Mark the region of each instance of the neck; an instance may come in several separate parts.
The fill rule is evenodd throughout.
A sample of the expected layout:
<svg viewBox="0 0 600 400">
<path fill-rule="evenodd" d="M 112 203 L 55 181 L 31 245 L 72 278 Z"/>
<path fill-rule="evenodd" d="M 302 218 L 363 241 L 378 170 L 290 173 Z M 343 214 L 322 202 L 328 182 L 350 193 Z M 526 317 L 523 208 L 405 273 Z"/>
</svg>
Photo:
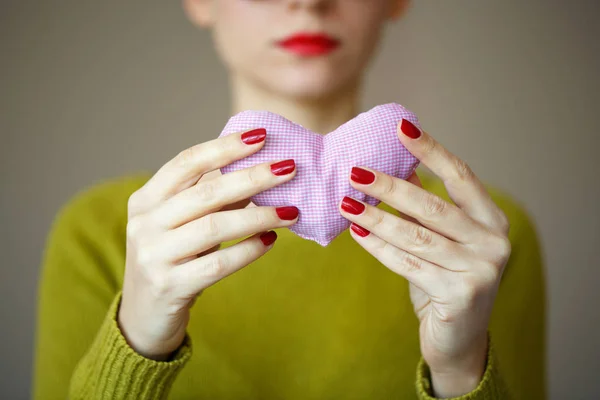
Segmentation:
<svg viewBox="0 0 600 400">
<path fill-rule="evenodd" d="M 316 133 L 325 134 L 332 131 L 357 115 L 359 108 L 359 102 L 360 84 L 354 84 L 323 97 L 306 99 L 288 98 L 259 87 L 240 78 L 234 78 L 231 83 L 233 106 L 233 114 L 246 110 L 266 110 L 280 115 Z"/>
</svg>

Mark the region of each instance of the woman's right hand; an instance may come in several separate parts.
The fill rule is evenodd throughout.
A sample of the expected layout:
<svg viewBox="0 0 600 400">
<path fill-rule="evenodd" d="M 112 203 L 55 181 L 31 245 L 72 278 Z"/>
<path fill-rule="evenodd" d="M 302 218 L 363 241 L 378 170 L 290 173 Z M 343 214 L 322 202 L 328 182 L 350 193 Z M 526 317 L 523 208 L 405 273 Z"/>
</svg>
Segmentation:
<svg viewBox="0 0 600 400">
<path fill-rule="evenodd" d="M 269 229 L 290 226 L 297 221 L 298 209 L 290 205 L 279 207 L 246 207 L 251 196 L 290 180 L 296 175 L 294 160 L 262 164 L 223 175 L 219 174 L 218 169 L 259 151 L 264 144 L 266 132 L 261 129 L 226 136 L 197 145 L 182 152 L 162 167 L 149 181 L 129 198 L 128 213 L 126 262 L 122 298 L 117 318 L 119 326 L 129 345 L 142 356 L 157 360 L 168 360 L 170 356 L 183 342 L 190 314 L 190 308 L 202 290 L 251 263 L 271 249 L 277 234 Z M 252 236 L 226 249 L 220 249 L 220 243 L 251 235 Z"/>
</svg>

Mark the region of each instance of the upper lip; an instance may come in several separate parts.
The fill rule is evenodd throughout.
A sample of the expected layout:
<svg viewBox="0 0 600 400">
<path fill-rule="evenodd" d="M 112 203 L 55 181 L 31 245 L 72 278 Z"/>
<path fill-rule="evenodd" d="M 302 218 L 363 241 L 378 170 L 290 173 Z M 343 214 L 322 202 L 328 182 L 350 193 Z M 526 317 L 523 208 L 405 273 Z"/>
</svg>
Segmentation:
<svg viewBox="0 0 600 400">
<path fill-rule="evenodd" d="M 340 41 L 336 39 L 325 33 L 319 32 L 312 33 L 308 32 L 300 32 L 291 35 L 277 42 L 282 46 L 286 46 L 296 44 L 313 44 L 325 46 L 336 46 Z"/>
</svg>

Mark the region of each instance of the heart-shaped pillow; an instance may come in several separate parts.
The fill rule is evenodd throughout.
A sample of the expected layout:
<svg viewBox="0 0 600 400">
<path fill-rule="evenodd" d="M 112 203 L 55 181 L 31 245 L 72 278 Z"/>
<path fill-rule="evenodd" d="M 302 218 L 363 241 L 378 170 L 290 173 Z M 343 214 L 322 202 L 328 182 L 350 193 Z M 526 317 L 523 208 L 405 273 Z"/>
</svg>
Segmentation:
<svg viewBox="0 0 600 400">
<path fill-rule="evenodd" d="M 375 206 L 381 202 L 354 189 L 348 181 L 353 166 L 365 166 L 402 179 L 408 178 L 420 163 L 401 143 L 397 136 L 397 126 L 402 119 L 406 119 L 419 126 L 418 120 L 415 115 L 398 104 L 391 103 L 375 107 L 369 111 L 361 114 L 326 135 L 317 134 L 276 114 L 264 111 L 243 111 L 230 119 L 219 137 L 256 128 L 266 128 L 267 137 L 264 147 L 256 153 L 220 169 L 223 174 L 262 163 L 288 159 L 295 159 L 297 174 L 292 180 L 253 196 L 250 200 L 258 206 L 296 206 L 299 210 L 299 221 L 289 228 L 299 236 L 326 246 L 349 226 L 350 222 L 339 214 L 338 206 L 344 196 L 350 196 Z"/>
</svg>

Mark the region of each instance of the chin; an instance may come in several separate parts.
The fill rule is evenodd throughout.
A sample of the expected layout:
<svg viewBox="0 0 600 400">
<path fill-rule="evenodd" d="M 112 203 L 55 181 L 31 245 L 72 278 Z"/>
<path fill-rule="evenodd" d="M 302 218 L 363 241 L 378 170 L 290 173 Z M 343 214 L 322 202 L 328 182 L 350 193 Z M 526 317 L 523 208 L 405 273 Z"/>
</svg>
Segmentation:
<svg viewBox="0 0 600 400">
<path fill-rule="evenodd" d="M 283 68 L 270 72 L 259 78 L 262 82 L 263 86 L 267 87 L 270 91 L 275 92 L 287 97 L 308 100 L 318 100 L 333 95 L 349 85 L 351 81 L 355 80 L 350 71 L 319 66 L 320 67 L 305 67 Z"/>
</svg>

